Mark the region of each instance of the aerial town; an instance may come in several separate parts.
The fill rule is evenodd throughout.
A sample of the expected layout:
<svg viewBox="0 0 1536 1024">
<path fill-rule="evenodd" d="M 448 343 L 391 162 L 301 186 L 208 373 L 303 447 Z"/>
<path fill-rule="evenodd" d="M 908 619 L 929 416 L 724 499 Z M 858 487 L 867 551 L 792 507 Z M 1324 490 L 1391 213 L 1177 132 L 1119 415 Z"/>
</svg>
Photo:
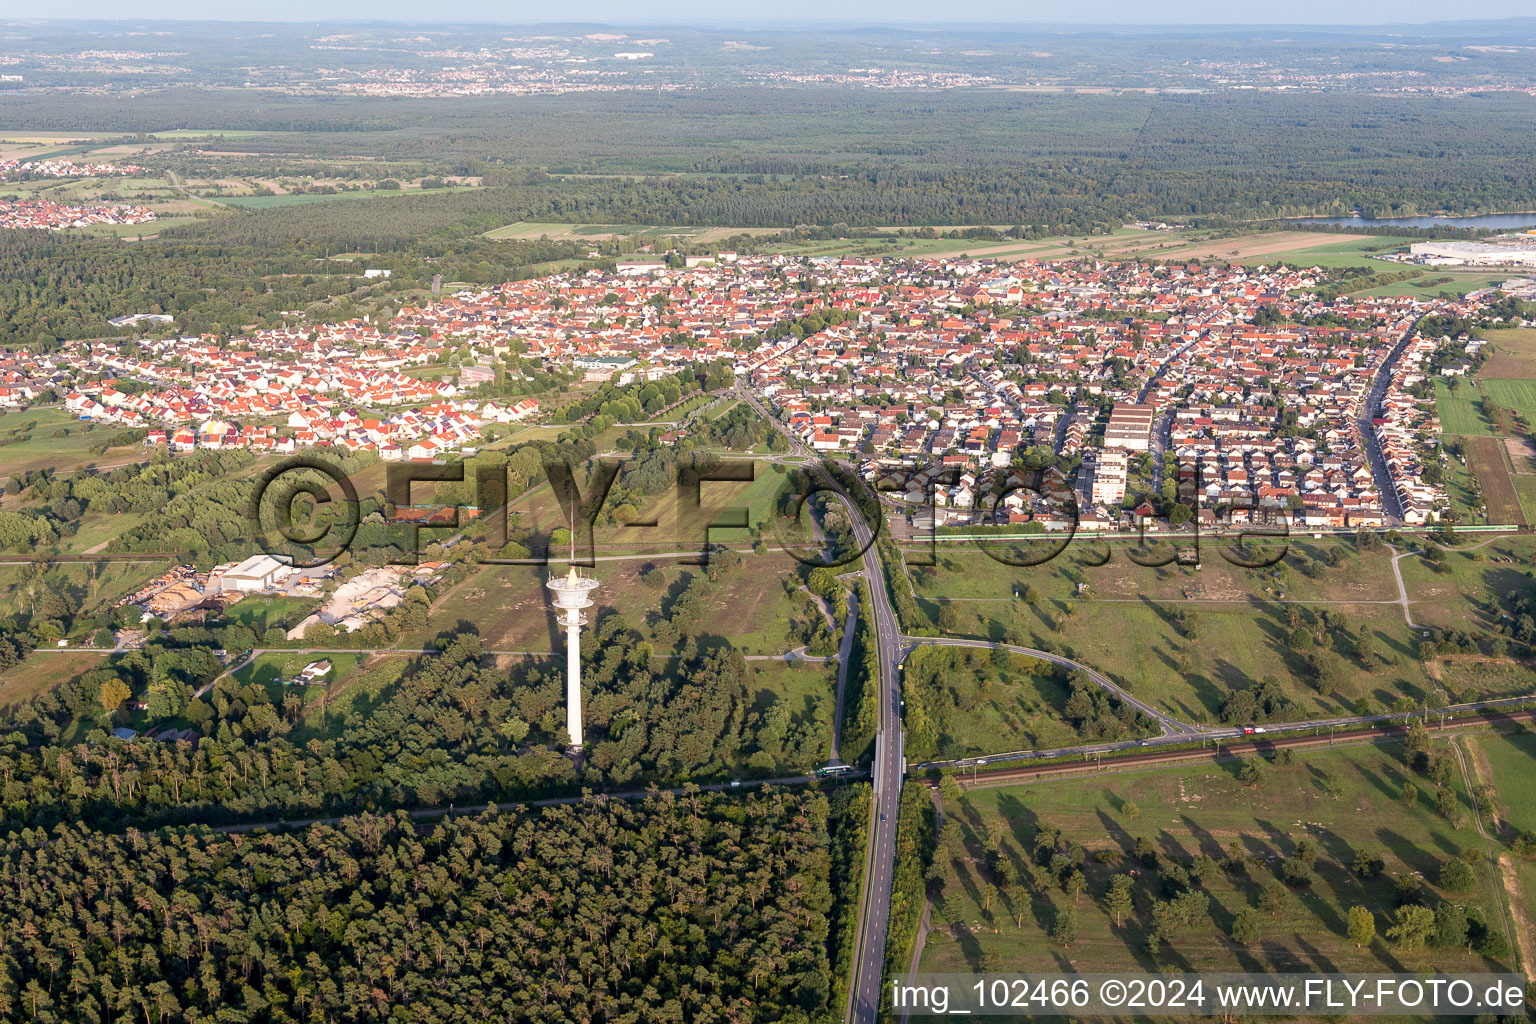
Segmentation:
<svg viewBox="0 0 1536 1024">
<path fill-rule="evenodd" d="M 1536 23 L 1527 0 L 1392 5 L 1350 0 L 1274 9 L 1182 1 L 1019 11 L 1015 5 L 596 3 L 570 16 L 493 4 L 282 2 L 251 9 L 87 2 L 6 21 L 0 56 L 0 1024 L 422 1021 L 926 1024 L 959 1016 L 1413 1021 L 1536 1024 L 1536 153 Z"/>
<path fill-rule="evenodd" d="M 80 162 L 59 158 L 41 158 L 33 160 L 0 157 L 0 181 L 18 181 L 40 179 L 126 177 L 142 173 L 144 169 L 138 165 L 101 162 Z"/>
<path fill-rule="evenodd" d="M 100 225 L 131 225 L 147 223 L 156 220 L 156 214 L 147 208 L 119 203 L 67 203 L 44 199 L 28 200 L 12 200 L 0 199 L 0 229 L 26 229 L 56 231 Z"/>
<path fill-rule="evenodd" d="M 985 498 L 1007 482 L 994 474 L 1034 451 L 1075 477 L 1079 529 L 1115 529 L 1151 512 L 1128 503 L 1160 483 L 1166 462 L 1207 523 L 1288 520 L 1298 527 L 1339 529 L 1433 522 L 1448 509 L 1444 489 L 1425 480 L 1424 465 L 1440 460 L 1434 404 L 1415 395 L 1442 340 L 1412 333 L 1428 304 L 1408 297 L 1317 299 L 1315 270 L 1088 261 L 998 264 L 982 259 L 910 260 L 721 255 L 677 270 L 652 257 L 622 260 L 612 275 L 594 271 L 517 282 L 405 307 L 386 325 L 356 321 L 261 330 L 233 340 L 184 337 L 140 342 L 131 356 L 109 344 L 79 344 L 35 367 L 66 382 L 64 408 L 84 419 L 147 429 L 145 444 L 178 450 L 239 448 L 283 454 L 320 445 L 402 461 L 473 453 L 488 425 L 536 421 L 538 399 L 483 400 L 475 394 L 510 348 L 588 380 L 655 379 L 698 361 L 726 358 L 808 448 L 858 462 L 870 481 L 904 473 L 910 500 L 932 492 L 938 525 L 989 521 L 1066 529 L 1063 513 L 1029 506 L 1016 490 L 995 507 Z M 474 354 L 454 379 L 412 375 L 466 346 Z M 936 490 L 915 473 L 945 469 L 963 474 Z M 1436 301 L 1442 313 L 1471 313 L 1480 298 Z"/>
</svg>

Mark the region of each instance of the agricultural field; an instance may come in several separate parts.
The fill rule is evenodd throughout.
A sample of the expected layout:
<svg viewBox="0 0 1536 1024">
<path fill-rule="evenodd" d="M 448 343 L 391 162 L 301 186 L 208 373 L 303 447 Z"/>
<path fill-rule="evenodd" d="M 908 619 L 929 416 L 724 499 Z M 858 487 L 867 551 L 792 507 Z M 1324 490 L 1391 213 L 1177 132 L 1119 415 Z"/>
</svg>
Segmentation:
<svg viewBox="0 0 1536 1024">
<path fill-rule="evenodd" d="M 1479 387 L 1484 395 L 1484 403 L 1491 402 L 1503 410 L 1511 411 L 1518 414 L 1529 422 L 1536 422 L 1536 380 L 1508 379 L 1495 379 L 1485 375 L 1479 378 Z"/>
<path fill-rule="evenodd" d="M 1385 936 L 1397 906 L 1395 879 L 1417 875 L 1430 884 L 1425 903 L 1451 902 L 1507 936 L 1509 903 L 1493 863 L 1494 844 L 1478 837 L 1463 780 L 1452 777 L 1456 821 L 1442 815 L 1431 799 L 1434 784 L 1406 769 L 1400 744 L 1310 750 L 1266 764 L 1256 785 L 1238 780 L 1239 764 L 1197 765 L 1034 782 L 1028 786 L 968 787 L 959 801 L 945 800 L 943 820 L 957 831 L 938 853 L 942 880 L 920 964 L 922 971 L 972 973 L 1000 963 L 1003 970 L 1349 971 L 1494 970 L 1513 966 L 1466 950 L 1464 945 L 1408 947 Z M 1199 855 L 1211 859 L 1194 886 L 1209 902 L 1186 926 L 1165 933 L 1155 952 L 1148 947 L 1153 903 L 1170 895 L 1158 881 Z M 1047 865 L 1052 853 L 1082 847 L 1083 895 L 1073 896 Z M 1117 926 L 1102 901 L 1112 875 L 1131 876 L 1132 905 Z M 1468 887 L 1450 892 L 1435 885 L 1443 863 L 1464 853 L 1474 875 Z M 1308 883 L 1282 883 L 1281 862 L 1298 854 L 1303 839 L 1316 855 Z M 1373 916 L 1377 938 L 1360 947 L 1345 934 L 1348 911 L 1362 905 Z M 1075 935 L 1066 943 L 1049 936 L 1060 914 L 1076 911 Z M 1362 850 L 1381 857 L 1382 871 L 1366 878 L 1351 869 Z M 1255 934 L 1232 937 L 1237 914 L 1257 909 Z M 1036 838 L 1046 826 L 1060 830 L 1060 840 L 1037 853 Z M 1410 805 L 1402 799 L 1403 784 L 1414 779 L 1418 793 Z"/>
<path fill-rule="evenodd" d="M 1495 352 L 1475 378 L 1453 382 L 1436 380 L 1436 405 L 1445 435 L 1462 437 L 1465 462 L 1487 504 L 1489 523 L 1523 525 L 1536 519 L 1536 460 L 1530 439 L 1522 431 L 1521 423 L 1536 424 L 1536 330 L 1514 328 L 1490 331 L 1486 335 Z M 1471 512 L 1476 499 L 1467 487 L 1458 485 L 1453 472 L 1451 495 L 1454 507 Z"/>
<path fill-rule="evenodd" d="M 1487 436 L 1467 436 L 1462 443 L 1467 465 L 1475 475 L 1486 504 L 1488 522 L 1494 525 L 1525 526 L 1527 522 L 1511 473 L 1511 466 L 1502 438 Z"/>
<path fill-rule="evenodd" d="M 1492 436 L 1493 430 L 1482 407 L 1482 392 L 1474 387 L 1471 380 L 1464 379 L 1453 389 L 1443 379 L 1435 382 L 1437 412 L 1441 422 L 1442 432 L 1449 436 Z"/>
<path fill-rule="evenodd" d="M 1330 236 L 1308 231 L 1275 231 L 1197 242 L 1159 254 L 1159 258 L 1223 259 L 1231 262 L 1251 265 L 1284 262 L 1292 265 L 1329 267 L 1368 266 L 1385 268 L 1389 266 L 1371 258 L 1374 252 L 1391 251 L 1394 247 L 1408 244 L 1412 239 L 1386 236 L 1353 237 L 1338 241 L 1326 241 Z"/>
<path fill-rule="evenodd" d="M 1482 335 L 1497 351 L 1482 368 L 1483 375 L 1491 379 L 1510 380 L 1536 380 L 1536 329 L 1524 328 L 1505 328 L 1484 331 Z"/>
</svg>

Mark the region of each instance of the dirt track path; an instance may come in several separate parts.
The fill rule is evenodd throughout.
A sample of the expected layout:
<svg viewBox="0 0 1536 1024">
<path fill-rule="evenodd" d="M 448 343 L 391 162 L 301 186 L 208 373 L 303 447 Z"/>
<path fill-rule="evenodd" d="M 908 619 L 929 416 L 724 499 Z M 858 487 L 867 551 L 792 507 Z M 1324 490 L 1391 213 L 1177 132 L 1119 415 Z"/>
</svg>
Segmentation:
<svg viewBox="0 0 1536 1024">
<path fill-rule="evenodd" d="M 1532 927 L 1527 905 L 1523 902 L 1517 870 L 1509 853 L 1500 851 L 1494 854 L 1508 902 L 1508 911 L 1500 910 L 1520 963 L 1528 980 L 1536 981 L 1536 958 L 1533 953 Z M 1481 812 L 1477 806 L 1475 793 L 1478 786 L 1491 783 L 1491 777 L 1484 778 L 1484 766 L 1474 750 L 1469 757 L 1458 737 L 1452 737 L 1449 743 L 1457 758 L 1469 796 L 1473 802 L 1472 809 L 1476 831 L 1491 844 L 1498 845 L 1498 839 L 1485 828 Z M 1497 814 L 1492 817 L 1494 834 L 1499 831 Z"/>
</svg>

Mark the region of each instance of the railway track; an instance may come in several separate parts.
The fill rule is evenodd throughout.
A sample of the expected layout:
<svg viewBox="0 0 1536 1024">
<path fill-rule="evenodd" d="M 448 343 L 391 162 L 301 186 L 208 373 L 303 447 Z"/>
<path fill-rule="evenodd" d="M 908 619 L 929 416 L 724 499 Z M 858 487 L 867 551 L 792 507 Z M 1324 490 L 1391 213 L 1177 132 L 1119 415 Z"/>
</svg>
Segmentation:
<svg viewBox="0 0 1536 1024">
<path fill-rule="evenodd" d="M 1369 742 L 1391 742 L 1400 740 L 1408 733 L 1406 724 L 1392 723 L 1328 735 L 1279 737 L 1267 739 L 1220 742 L 1215 748 L 1149 752 L 1115 757 L 1096 762 L 1089 760 L 1004 768 L 979 774 L 968 781 L 961 775 L 956 778 L 965 788 L 981 787 L 1060 776 L 1108 773 L 1167 764 L 1201 762 L 1218 763 L 1244 757 L 1267 754 L 1277 750 Z M 1480 714 L 1445 722 L 1433 731 L 1459 730 L 1536 720 L 1536 710 Z M 917 779 L 930 787 L 938 786 L 938 777 Z"/>
</svg>

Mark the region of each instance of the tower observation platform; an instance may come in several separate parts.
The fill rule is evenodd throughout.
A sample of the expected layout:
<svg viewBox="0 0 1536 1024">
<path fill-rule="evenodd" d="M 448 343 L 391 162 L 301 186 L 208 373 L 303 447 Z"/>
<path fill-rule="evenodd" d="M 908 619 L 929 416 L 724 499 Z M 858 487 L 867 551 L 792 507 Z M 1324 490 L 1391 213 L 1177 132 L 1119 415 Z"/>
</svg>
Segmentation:
<svg viewBox="0 0 1536 1024">
<path fill-rule="evenodd" d="M 592 594 L 600 585 L 597 580 L 579 575 L 575 566 L 571 565 L 567 576 L 552 576 L 547 585 L 567 636 L 567 672 L 566 685 L 567 707 L 567 728 L 573 752 L 579 752 L 583 745 L 582 716 L 580 681 L 581 666 L 580 653 L 580 630 L 588 621 L 583 611 L 593 605 Z"/>
</svg>

